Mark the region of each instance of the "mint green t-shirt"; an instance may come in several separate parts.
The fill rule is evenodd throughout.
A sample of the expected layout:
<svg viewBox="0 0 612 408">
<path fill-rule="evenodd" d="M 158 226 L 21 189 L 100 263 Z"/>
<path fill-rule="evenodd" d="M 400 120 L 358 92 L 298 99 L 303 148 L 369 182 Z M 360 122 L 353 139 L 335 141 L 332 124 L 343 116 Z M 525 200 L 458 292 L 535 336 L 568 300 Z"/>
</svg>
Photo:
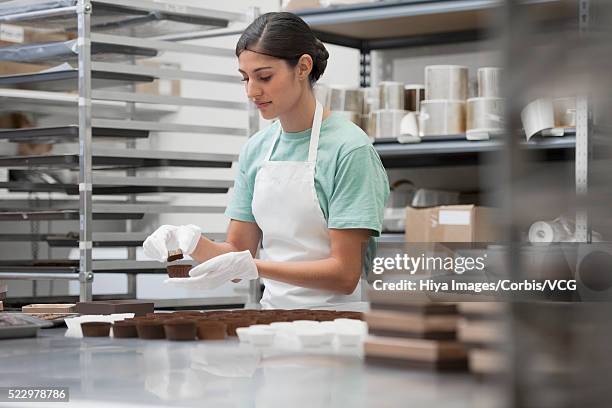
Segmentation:
<svg viewBox="0 0 612 408">
<path fill-rule="evenodd" d="M 315 188 L 320 206 L 330 229 L 370 229 L 373 236 L 379 236 L 382 229 L 384 208 L 389 194 L 388 178 L 379 156 L 366 135 L 358 126 L 339 115 L 333 113 L 322 121 L 315 174 Z M 255 178 L 269 149 L 280 124 L 276 122 L 252 136 L 242 148 L 239 159 L 239 168 L 230 202 L 225 212 L 226 216 L 241 221 L 256 222 L 252 212 L 252 202 Z M 307 161 L 311 129 L 302 132 L 290 133 L 282 132 L 271 156 L 270 161 Z M 371 257 L 374 242 L 371 238 L 366 257 L 366 265 Z"/>
<path fill-rule="evenodd" d="M 377 153 L 371 144 L 366 134 L 357 126 L 339 115 L 333 113 L 322 121 L 315 174 L 315 187 L 318 199 L 329 228 L 341 229 L 360 228 L 372 230 L 375 237 L 381 233 L 384 207 L 389 193 L 388 177 Z M 260 168 L 280 125 L 275 123 L 252 136 L 243 147 L 239 159 L 239 166 L 232 197 L 225 213 L 230 218 L 242 221 L 255 222 L 251 207 L 256 174 Z M 287 133 L 283 132 L 271 156 L 271 161 L 307 161 L 311 129 L 295 133 Z"/>
</svg>

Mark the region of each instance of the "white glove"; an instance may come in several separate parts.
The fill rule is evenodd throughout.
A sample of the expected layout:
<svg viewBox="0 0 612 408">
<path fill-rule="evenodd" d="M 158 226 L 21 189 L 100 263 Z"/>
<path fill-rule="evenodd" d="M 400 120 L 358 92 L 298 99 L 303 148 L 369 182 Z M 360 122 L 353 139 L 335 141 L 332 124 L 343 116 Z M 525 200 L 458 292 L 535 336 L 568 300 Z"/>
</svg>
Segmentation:
<svg viewBox="0 0 612 408">
<path fill-rule="evenodd" d="M 213 289 L 222 285 L 230 280 L 239 279 L 251 280 L 259 277 L 255 262 L 249 250 L 238 252 L 231 252 L 217 256 L 193 268 L 189 272 L 190 278 L 168 278 L 165 283 L 181 285 L 197 289 Z"/>
<path fill-rule="evenodd" d="M 191 255 L 195 249 L 201 236 L 201 229 L 194 225 L 173 226 L 171 225 L 163 225 L 146 238 L 143 244 L 144 253 L 147 257 L 161 262 L 165 262 L 168 256 L 168 252 L 180 249 L 183 255 Z"/>
</svg>

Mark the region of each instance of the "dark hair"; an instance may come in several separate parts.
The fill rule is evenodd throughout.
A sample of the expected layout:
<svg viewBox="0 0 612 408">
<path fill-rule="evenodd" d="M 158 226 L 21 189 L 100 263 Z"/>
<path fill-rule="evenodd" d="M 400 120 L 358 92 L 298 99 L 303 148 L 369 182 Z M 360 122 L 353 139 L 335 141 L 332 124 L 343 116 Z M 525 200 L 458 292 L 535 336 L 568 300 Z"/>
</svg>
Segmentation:
<svg viewBox="0 0 612 408">
<path fill-rule="evenodd" d="M 309 27 L 301 18 L 294 14 L 286 12 L 271 12 L 262 15 L 257 18 L 245 29 L 236 45 L 236 54 L 237 58 L 244 50 L 248 50 L 285 60 L 292 67 L 296 66 L 300 57 L 305 54 L 310 55 L 313 61 L 313 66 L 309 77 L 311 85 L 315 83 L 325 71 L 329 55 L 323 43 L 316 37 Z"/>
</svg>

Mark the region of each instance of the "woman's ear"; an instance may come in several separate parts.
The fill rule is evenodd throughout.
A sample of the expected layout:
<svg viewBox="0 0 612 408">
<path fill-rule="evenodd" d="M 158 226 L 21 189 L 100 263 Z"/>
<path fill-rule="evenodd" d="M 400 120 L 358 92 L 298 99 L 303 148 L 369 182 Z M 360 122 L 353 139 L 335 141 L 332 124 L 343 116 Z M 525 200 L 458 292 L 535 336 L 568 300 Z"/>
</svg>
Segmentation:
<svg viewBox="0 0 612 408">
<path fill-rule="evenodd" d="M 296 67 L 298 78 L 301 80 L 308 80 L 313 67 L 313 62 L 312 57 L 308 54 L 303 54 L 299 59 Z"/>
</svg>

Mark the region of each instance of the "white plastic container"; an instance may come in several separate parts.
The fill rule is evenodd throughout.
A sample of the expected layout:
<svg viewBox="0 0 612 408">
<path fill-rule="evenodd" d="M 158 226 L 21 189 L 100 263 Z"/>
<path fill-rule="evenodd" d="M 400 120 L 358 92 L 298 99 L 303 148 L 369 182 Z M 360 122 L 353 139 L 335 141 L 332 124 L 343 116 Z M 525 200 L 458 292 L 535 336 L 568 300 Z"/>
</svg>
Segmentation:
<svg viewBox="0 0 612 408">
<path fill-rule="evenodd" d="M 249 327 L 239 327 L 237 328 L 236 329 L 236 333 L 240 342 L 245 343 L 250 343 L 250 340 L 248 331 Z"/>
<path fill-rule="evenodd" d="M 301 328 L 296 331 L 296 335 L 302 346 L 306 348 L 318 347 L 322 346 L 326 343 L 329 336 L 324 333 L 320 328 Z"/>
<path fill-rule="evenodd" d="M 254 327 L 252 326 L 248 328 L 247 334 L 251 344 L 257 347 L 268 347 L 272 345 L 274 341 L 275 336 L 275 332 L 269 328 Z"/>
</svg>

